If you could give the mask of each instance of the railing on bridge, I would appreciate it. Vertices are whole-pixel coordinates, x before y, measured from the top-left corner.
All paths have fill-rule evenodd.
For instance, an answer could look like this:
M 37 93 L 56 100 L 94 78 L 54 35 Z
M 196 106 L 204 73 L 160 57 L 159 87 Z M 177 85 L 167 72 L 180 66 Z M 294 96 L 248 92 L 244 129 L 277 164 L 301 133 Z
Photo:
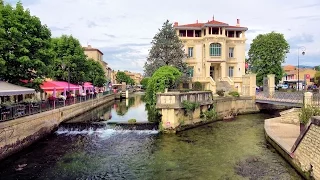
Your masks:
M 256 99 L 258 102 L 261 101 L 270 102 L 270 104 L 291 104 L 297 106 L 301 106 L 303 105 L 304 93 L 303 91 L 297 92 L 284 92 L 276 91 L 271 95 L 267 92 L 263 92 L 257 92 L 256 95 Z
M 318 93 L 314 93 L 312 99 L 312 105 L 315 106 L 320 107 L 320 94 Z

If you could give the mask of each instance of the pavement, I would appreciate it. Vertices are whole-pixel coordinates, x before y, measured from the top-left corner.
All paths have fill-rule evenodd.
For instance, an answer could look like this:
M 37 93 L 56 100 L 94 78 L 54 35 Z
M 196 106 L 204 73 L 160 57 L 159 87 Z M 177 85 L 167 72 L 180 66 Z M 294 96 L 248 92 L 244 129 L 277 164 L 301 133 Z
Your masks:
M 300 125 L 298 124 L 292 124 L 288 123 L 280 122 L 281 118 L 271 118 L 273 119 L 269 119 L 265 120 L 264 128 L 268 136 L 272 139 L 281 147 L 290 154 L 291 153 L 291 149 L 298 138 L 300 134 Z

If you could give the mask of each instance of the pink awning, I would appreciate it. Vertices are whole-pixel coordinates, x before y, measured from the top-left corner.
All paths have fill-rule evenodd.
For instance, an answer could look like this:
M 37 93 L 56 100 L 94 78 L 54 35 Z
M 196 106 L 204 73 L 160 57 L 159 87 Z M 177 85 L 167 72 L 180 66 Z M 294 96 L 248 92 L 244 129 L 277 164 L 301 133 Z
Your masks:
M 55 89 L 59 91 L 60 90 L 62 90 L 67 89 L 67 91 L 69 86 L 70 88 L 70 90 L 79 90 L 79 86 L 72 84 L 70 83 L 68 86 L 68 82 L 60 81 L 46 81 L 41 84 L 43 85 L 40 85 L 40 88 L 45 91 L 53 91 Z
M 85 82 L 84 85 L 85 88 L 93 88 L 93 86 L 91 82 Z

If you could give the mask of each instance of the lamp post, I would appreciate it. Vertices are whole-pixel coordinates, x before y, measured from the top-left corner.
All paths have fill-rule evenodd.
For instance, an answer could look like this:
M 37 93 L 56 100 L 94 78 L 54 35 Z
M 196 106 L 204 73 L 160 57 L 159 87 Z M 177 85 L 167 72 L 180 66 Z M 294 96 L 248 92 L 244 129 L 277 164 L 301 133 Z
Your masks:
M 62 69 L 66 70 L 64 69 L 67 68 L 68 72 L 68 93 L 70 93 L 70 69 L 68 65 L 67 67 L 65 63 L 62 63 L 61 67 L 62 65 Z
M 305 55 L 306 48 L 303 46 L 302 46 L 298 48 L 298 92 L 300 89 L 300 76 L 299 71 L 300 73 L 299 68 L 299 63 L 300 51 L 301 49 L 302 53 L 301 51 L 302 55 Z

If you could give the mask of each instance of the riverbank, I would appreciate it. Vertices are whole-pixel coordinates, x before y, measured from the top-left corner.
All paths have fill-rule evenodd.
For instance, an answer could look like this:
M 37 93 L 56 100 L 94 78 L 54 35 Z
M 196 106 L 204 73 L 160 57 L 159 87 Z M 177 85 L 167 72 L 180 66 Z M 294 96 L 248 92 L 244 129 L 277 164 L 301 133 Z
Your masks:
M 300 127 L 298 113 L 299 115 L 299 109 L 293 109 L 282 112 L 280 117 L 273 118 L 265 120 L 264 128 L 267 141 L 289 162 L 304 178 L 309 179 L 320 179 L 320 137 L 320 117 L 313 117 L 310 123 L 304 131 L 300 133 Z
M 48 111 L 33 115 L 27 116 L 20 118 L 0 123 L 0 160 L 5 158 L 14 153 L 17 152 L 35 142 L 41 138 L 49 134 L 57 128 L 61 122 L 68 120 L 103 104 L 110 101 L 114 100 L 115 96 L 113 95 L 107 95 L 88 101 Z
M 180 132 L 175 135 L 160 134 L 156 131 L 146 130 L 126 130 L 109 127 L 99 128 L 90 128 L 91 121 L 87 120 L 89 129 L 80 129 L 61 127 L 54 133 L 43 139 L 19 153 L 1 162 L 0 167 L 0 177 L 4 179 L 22 179 L 26 180 L 41 179 L 146 179 L 253 179 L 286 179 L 301 180 L 301 178 L 289 164 L 271 147 L 267 146 L 263 129 L 264 119 L 270 118 L 269 114 L 254 114 L 237 116 L 233 121 L 221 121 L 201 126 L 185 131 Z M 111 114 L 116 115 L 119 105 L 111 107 Z M 128 111 L 136 111 L 139 107 L 130 106 Z M 110 114 L 103 110 L 98 114 Z M 144 105 L 140 103 L 142 110 Z M 110 120 L 98 122 L 108 122 Z

